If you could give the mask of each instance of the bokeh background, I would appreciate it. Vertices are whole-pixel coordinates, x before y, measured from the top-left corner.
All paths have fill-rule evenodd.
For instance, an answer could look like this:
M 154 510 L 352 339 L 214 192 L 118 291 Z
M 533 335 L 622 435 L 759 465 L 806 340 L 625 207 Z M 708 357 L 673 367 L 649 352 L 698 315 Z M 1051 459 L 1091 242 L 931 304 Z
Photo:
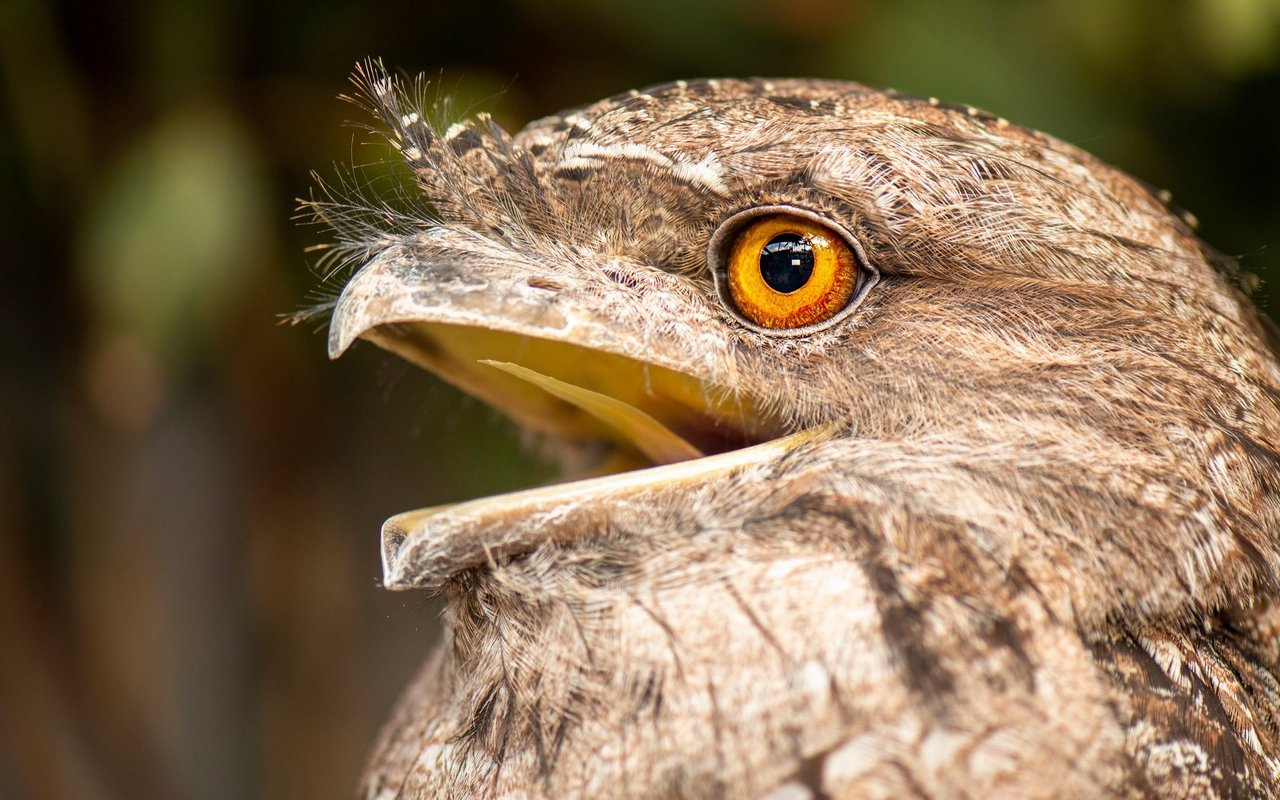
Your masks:
M 1259 279 L 1258 303 L 1275 309 L 1280 285 L 1280 0 L 600 0 L 341 2 L 337 0 L 111 0 L 75 3 L 5 0 L 0 5 L 0 784 L 0 798 L 320 798 L 349 796 L 376 728 L 437 634 L 438 606 L 428 598 L 379 591 L 376 535 L 381 519 L 399 510 L 524 486 L 545 479 L 545 469 L 519 456 L 515 432 L 492 411 L 364 344 L 334 365 L 326 361 L 322 323 L 281 324 L 325 294 L 306 249 L 326 241 L 325 231 L 295 222 L 296 198 L 311 192 L 310 169 L 333 178 L 338 163 L 376 164 L 388 156 L 350 121 L 365 122 L 359 110 L 336 99 L 356 61 L 372 54 L 405 73 L 428 72 L 466 110 L 489 110 L 509 128 L 555 110 L 661 80 L 716 75 L 794 75 L 852 79 L 978 106 L 1068 139 L 1162 188 L 1200 218 L 1203 235 Z

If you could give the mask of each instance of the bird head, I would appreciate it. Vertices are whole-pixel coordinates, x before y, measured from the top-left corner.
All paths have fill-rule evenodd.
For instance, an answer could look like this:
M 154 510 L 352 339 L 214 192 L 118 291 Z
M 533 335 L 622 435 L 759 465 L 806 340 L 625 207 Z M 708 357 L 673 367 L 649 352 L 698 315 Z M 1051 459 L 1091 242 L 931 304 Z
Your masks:
M 983 112 L 839 82 L 740 80 L 677 81 L 536 121 L 512 136 L 484 115 L 442 130 L 407 88 L 371 66 L 357 74 L 363 97 L 410 168 L 420 212 L 370 226 L 335 204 L 315 205 L 359 264 L 334 307 L 328 346 L 336 358 L 359 337 L 375 342 L 491 403 L 559 447 L 568 465 L 595 478 L 399 515 L 384 526 L 385 583 L 392 588 L 439 588 L 458 576 L 531 553 L 564 550 L 627 519 L 649 519 L 654 541 L 760 536 L 760 519 L 814 518 L 779 549 L 870 547 L 891 567 L 928 572 L 960 593 L 974 581 L 1033 588 L 1054 612 L 1092 624 L 1120 614 L 1179 617 L 1195 610 L 1248 605 L 1259 589 L 1275 585 L 1280 518 L 1280 372 L 1257 314 L 1191 227 L 1157 193 L 1073 147 Z M 630 557 L 651 557 L 660 547 L 649 540 Z

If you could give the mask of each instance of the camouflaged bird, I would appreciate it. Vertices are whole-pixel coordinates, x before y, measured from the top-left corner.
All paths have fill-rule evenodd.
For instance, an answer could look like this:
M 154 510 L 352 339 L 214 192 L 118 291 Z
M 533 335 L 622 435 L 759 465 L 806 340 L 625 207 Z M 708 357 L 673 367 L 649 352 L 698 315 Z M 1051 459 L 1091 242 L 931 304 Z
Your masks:
M 406 189 L 420 213 L 329 197 L 313 207 L 338 233 L 340 255 L 359 266 L 333 308 L 329 348 L 335 357 L 363 337 L 501 408 L 556 451 L 579 481 L 392 517 L 382 531 L 386 586 L 444 594 L 446 635 L 375 747 L 361 791 L 367 798 L 926 798 L 1269 797 L 1280 787 L 1277 578 L 1280 561 L 1280 375 L 1270 333 L 1218 257 L 1155 192 L 1070 145 L 977 110 L 826 80 L 706 80 L 657 85 L 534 122 L 513 137 L 484 115 L 441 131 L 409 87 L 368 65 L 356 80 L 416 179 Z

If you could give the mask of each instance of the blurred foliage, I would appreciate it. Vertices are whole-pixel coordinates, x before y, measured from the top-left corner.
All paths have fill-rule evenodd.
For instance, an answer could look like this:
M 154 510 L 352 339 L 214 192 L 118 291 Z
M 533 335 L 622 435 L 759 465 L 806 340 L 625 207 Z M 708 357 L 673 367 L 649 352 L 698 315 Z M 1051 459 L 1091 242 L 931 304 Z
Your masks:
M 102 319 L 95 321 L 105 329 L 137 331 L 150 349 L 174 361 L 208 342 L 221 321 L 217 316 L 240 290 L 271 224 L 258 155 L 242 124 L 223 107 L 175 107 L 140 134 L 105 175 L 84 217 L 77 280 Z
M 1172 194 L 1202 220 L 1202 235 L 1261 278 L 1258 303 L 1274 308 L 1280 266 L 1280 0 L 613 0 L 505 0 L 490 3 L 189 0 L 82 3 L 9 0 L 0 7 L 0 246 L 5 269 L 0 342 L 0 708 L 0 796 L 34 798 L 345 797 L 376 727 L 437 633 L 433 602 L 378 591 L 377 525 L 391 512 L 542 482 L 546 471 L 520 454 L 517 431 L 476 402 L 365 345 L 334 366 L 326 363 L 321 326 L 280 326 L 282 316 L 337 291 L 308 269 L 307 248 L 325 241 L 324 231 L 292 221 L 297 198 L 340 163 L 376 164 L 387 153 L 347 120 L 365 123 L 357 109 L 336 100 L 355 61 L 371 55 L 408 72 L 426 71 L 463 113 L 489 109 L 507 126 L 626 89 L 669 79 L 722 75 L 802 75 L 851 79 L 976 105 L 1078 144 Z

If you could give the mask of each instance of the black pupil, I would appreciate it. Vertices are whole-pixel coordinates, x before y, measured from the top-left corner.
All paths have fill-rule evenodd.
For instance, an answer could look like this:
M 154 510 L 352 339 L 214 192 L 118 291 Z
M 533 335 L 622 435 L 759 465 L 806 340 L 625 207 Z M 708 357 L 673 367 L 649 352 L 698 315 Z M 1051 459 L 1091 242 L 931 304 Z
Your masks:
M 811 244 L 805 237 L 794 233 L 783 233 L 774 237 L 762 248 L 759 260 L 760 272 L 766 284 L 779 293 L 792 293 L 806 284 L 812 273 L 814 265 L 814 256 Z

